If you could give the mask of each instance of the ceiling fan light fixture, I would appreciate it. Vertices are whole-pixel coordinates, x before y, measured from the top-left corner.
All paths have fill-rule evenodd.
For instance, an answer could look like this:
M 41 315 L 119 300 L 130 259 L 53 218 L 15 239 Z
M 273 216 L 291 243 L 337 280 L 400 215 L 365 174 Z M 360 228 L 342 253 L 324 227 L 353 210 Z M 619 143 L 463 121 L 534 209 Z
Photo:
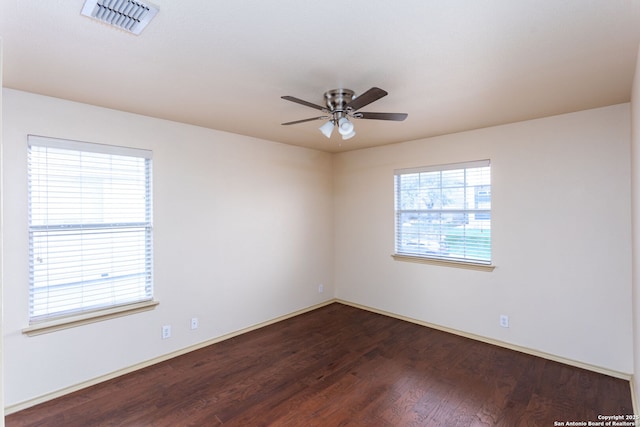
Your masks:
M 346 135 L 350 135 L 351 133 L 355 134 L 353 124 L 345 117 L 343 117 L 339 119 L 338 124 L 338 129 L 339 133 L 343 136 L 343 140 Z M 349 136 L 352 137 L 353 135 Z
M 352 130 L 350 133 L 342 135 L 342 139 L 345 140 L 347 140 L 351 138 L 356 135 L 356 132 Z
M 290 125 L 312 121 L 329 119 L 329 121 L 322 125 L 319 129 L 325 137 L 330 138 L 334 128 L 336 125 L 343 140 L 347 140 L 352 138 L 356 135 L 353 124 L 348 118 L 359 119 L 368 119 L 381 120 L 402 121 L 407 118 L 407 114 L 403 113 L 369 112 L 360 112 L 358 110 L 387 95 L 387 92 L 377 87 L 373 87 L 356 97 L 354 91 L 347 89 L 335 89 L 325 92 L 325 106 L 320 105 L 291 96 L 281 96 L 282 99 L 322 111 L 326 115 L 301 120 L 297 120 L 284 123 L 281 125 Z
M 334 129 L 334 125 L 333 121 L 328 121 L 319 128 L 319 129 L 325 137 L 330 138 L 333 130 Z

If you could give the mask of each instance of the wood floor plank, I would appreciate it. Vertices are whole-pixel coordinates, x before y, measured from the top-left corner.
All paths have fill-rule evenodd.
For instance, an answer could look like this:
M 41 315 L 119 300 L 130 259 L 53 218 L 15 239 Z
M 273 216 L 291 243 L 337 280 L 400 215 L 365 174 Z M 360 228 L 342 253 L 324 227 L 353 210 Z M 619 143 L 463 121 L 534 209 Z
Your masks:
M 632 414 L 630 390 L 628 382 L 347 306 L 336 303 L 123 376 L 11 415 L 6 418 L 6 427 L 27 426 L 80 427 L 103 426 L 387 426 L 552 426 L 555 421 L 596 421 L 598 414 Z

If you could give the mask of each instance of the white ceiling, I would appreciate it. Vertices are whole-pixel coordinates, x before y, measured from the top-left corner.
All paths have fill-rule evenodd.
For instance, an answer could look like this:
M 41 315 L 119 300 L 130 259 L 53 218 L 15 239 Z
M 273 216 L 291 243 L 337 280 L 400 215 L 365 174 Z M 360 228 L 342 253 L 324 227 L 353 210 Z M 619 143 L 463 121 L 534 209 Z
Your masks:
M 79 15 L 85 0 L 0 0 L 0 31 L 4 51 L 3 86 L 290 144 L 334 152 L 398 142 L 620 103 L 629 101 L 640 36 L 640 0 L 430 0 L 270 1 L 154 0 L 161 11 L 139 37 Z M 325 90 L 343 87 L 361 93 L 376 85 L 390 94 L 361 110 L 409 113 L 405 122 L 362 120 L 355 121 L 357 136 L 345 142 L 335 133 L 329 141 L 318 131 L 321 120 L 283 127 L 280 123 L 322 115 L 319 111 L 280 99 L 286 94 L 322 105 Z

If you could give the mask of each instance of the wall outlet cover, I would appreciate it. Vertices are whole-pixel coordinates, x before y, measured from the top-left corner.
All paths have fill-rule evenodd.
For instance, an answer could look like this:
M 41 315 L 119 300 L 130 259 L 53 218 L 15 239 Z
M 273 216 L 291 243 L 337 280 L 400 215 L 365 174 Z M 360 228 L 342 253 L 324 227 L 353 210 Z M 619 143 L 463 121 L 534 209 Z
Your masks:
M 169 325 L 165 325 L 163 326 L 162 327 L 162 339 L 166 339 L 171 337 L 171 326 Z
M 509 317 L 506 315 L 500 315 L 500 319 L 499 322 L 501 327 L 508 328 L 509 326 Z

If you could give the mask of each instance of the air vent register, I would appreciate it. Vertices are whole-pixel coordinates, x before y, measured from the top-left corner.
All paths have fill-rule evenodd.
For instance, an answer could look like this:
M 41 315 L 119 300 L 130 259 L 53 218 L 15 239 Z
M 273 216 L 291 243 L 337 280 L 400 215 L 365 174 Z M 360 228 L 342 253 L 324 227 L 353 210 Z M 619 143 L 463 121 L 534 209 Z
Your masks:
M 159 10 L 156 6 L 138 1 L 126 0 L 86 0 L 81 12 L 82 15 L 87 16 L 137 35 L 144 29 Z

